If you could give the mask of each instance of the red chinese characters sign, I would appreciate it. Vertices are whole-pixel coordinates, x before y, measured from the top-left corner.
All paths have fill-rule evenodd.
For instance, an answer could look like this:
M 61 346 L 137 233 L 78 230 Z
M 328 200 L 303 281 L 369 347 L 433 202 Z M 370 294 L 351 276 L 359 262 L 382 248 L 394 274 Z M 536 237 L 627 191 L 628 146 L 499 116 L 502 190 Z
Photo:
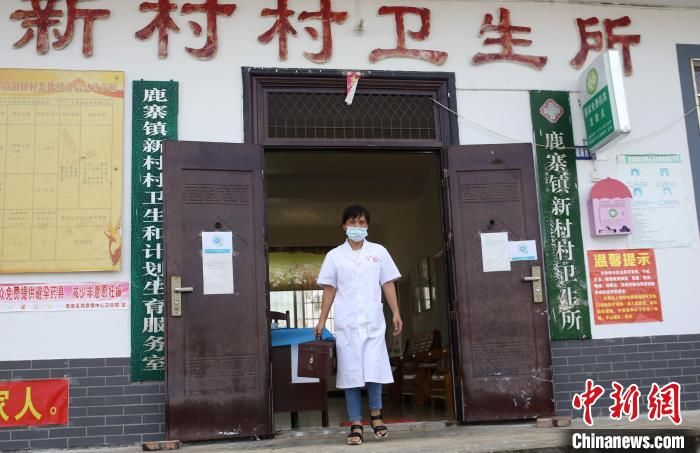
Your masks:
M 617 19 L 604 19 L 605 36 L 607 43 L 607 48 L 614 49 L 618 43 L 622 50 L 624 70 L 626 75 L 632 75 L 633 69 L 630 48 L 631 45 L 638 45 L 641 41 L 641 35 L 620 35 L 615 33 L 614 29 L 620 27 L 625 27 L 631 25 L 631 20 L 629 16 L 624 16 Z M 576 22 L 580 38 L 580 50 L 570 62 L 573 67 L 579 69 L 585 64 L 589 51 L 591 50 L 599 52 L 603 50 L 603 33 L 599 31 L 589 31 L 588 27 L 597 26 L 600 22 L 597 17 L 592 17 L 585 19 L 577 18 Z
M 27 6 L 12 13 L 9 18 L 19 22 L 24 33 L 14 45 L 19 49 L 34 40 L 38 54 L 47 54 L 50 46 L 60 51 L 70 44 L 76 31 L 76 22 L 82 21 L 83 54 L 88 57 L 92 55 L 95 23 L 110 18 L 111 9 L 97 8 L 105 1 L 66 0 L 64 8 L 59 8 L 59 0 L 27 0 Z M 259 30 L 250 24 L 244 24 L 255 32 L 260 43 L 267 44 L 276 39 L 279 59 L 285 62 L 289 53 L 289 39 L 300 36 L 295 25 L 301 27 L 315 41 L 321 41 L 317 52 L 306 50 L 302 54 L 317 65 L 331 61 L 333 53 L 333 26 L 345 26 L 351 12 L 342 10 L 342 2 L 330 0 L 318 0 L 318 10 L 295 12 L 295 0 L 268 0 L 260 8 L 260 17 L 275 19 L 266 31 L 264 23 Z M 185 47 L 185 51 L 198 59 L 207 60 L 214 58 L 219 47 L 219 18 L 232 18 L 238 7 L 236 3 L 222 3 L 218 0 L 204 0 L 200 3 L 172 0 L 151 0 L 138 3 L 139 11 L 150 16 L 133 35 L 140 40 L 148 40 L 157 32 L 158 58 L 168 58 L 169 32 L 179 33 L 181 29 L 174 17 L 178 12 L 180 16 L 203 15 L 202 19 L 186 21 L 195 37 L 207 37 L 201 48 Z M 377 16 L 393 18 L 396 35 L 396 48 L 375 48 L 369 51 L 369 60 L 373 63 L 389 58 L 406 58 L 420 60 L 436 65 L 446 63 L 448 51 L 416 48 L 416 44 L 430 37 L 433 12 L 430 8 L 417 6 L 378 5 Z M 523 48 L 531 46 L 533 41 L 524 37 L 532 33 L 532 27 L 522 23 L 512 24 L 511 9 L 500 7 L 497 20 L 491 12 L 485 14 L 478 36 L 484 38 L 480 45 L 492 52 L 478 52 L 470 58 L 474 66 L 501 61 L 524 64 L 534 69 L 542 69 L 548 62 L 548 56 L 523 53 Z M 584 66 L 590 51 L 599 52 L 606 48 L 621 48 L 626 75 L 632 75 L 632 60 L 630 46 L 640 44 L 640 34 L 621 34 L 619 29 L 633 24 L 629 16 L 617 18 L 577 18 L 573 32 L 579 36 L 579 51 L 569 63 L 577 70 Z M 438 28 L 437 33 L 449 36 L 449 31 Z M 406 21 L 418 22 L 420 27 L 408 26 Z M 358 30 L 362 30 L 363 18 L 359 19 Z M 450 12 L 437 11 L 443 15 Z M 52 33 L 55 39 L 50 43 Z
M 0 428 L 23 426 L 50 425 L 64 425 L 68 423 L 69 380 L 65 379 L 54 379 L 52 380 L 18 381 L 14 382 L 0 382 Z
M 10 19 L 21 21 L 21 27 L 26 30 L 23 36 L 14 44 L 15 48 L 23 47 L 36 37 L 36 49 L 39 54 L 44 54 L 48 53 L 49 37 L 49 30 L 51 28 L 56 39 L 52 44 L 55 49 L 60 50 L 66 47 L 72 40 L 75 30 L 76 20 L 83 20 L 83 53 L 87 58 L 93 55 L 93 32 L 95 20 L 104 20 L 110 16 L 110 9 L 93 9 L 79 8 L 77 3 L 82 0 L 66 0 L 67 13 L 66 24 L 63 34 L 53 27 L 59 26 L 64 15 L 63 11 L 56 9 L 56 0 L 45 0 L 43 9 L 39 0 L 30 0 L 31 10 L 17 10 L 11 14 Z
M 596 324 L 633 323 L 640 322 L 662 321 L 662 314 L 654 251 L 653 249 L 633 249 L 623 250 L 588 251 L 589 268 L 592 291 L 595 320 Z

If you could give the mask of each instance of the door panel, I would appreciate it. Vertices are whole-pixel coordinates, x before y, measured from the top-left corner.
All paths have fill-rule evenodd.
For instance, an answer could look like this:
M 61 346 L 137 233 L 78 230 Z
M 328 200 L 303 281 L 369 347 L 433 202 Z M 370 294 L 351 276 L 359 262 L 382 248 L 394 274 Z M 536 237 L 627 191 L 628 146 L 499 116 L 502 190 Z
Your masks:
M 185 142 L 166 142 L 164 154 L 166 320 L 167 437 L 184 441 L 220 439 L 267 435 L 273 433 L 269 385 L 268 334 L 266 288 L 267 267 L 264 243 L 263 152 L 261 147 L 252 145 Z M 234 294 L 203 295 L 202 232 L 231 231 L 233 236 L 233 251 Z M 173 312 L 172 279 L 175 275 L 181 277 L 181 287 L 192 287 L 192 292 L 181 293 L 181 317 Z
M 456 293 L 463 400 L 463 421 L 478 421 L 520 419 L 554 414 L 546 303 L 534 303 L 532 282 L 525 280 L 532 275 L 534 265 L 542 268 L 542 255 L 532 147 L 528 144 L 457 146 L 448 149 L 451 210 L 453 231 Z M 483 272 L 481 233 L 507 232 L 509 241 L 536 240 L 539 258 L 535 261 L 511 261 L 511 271 Z

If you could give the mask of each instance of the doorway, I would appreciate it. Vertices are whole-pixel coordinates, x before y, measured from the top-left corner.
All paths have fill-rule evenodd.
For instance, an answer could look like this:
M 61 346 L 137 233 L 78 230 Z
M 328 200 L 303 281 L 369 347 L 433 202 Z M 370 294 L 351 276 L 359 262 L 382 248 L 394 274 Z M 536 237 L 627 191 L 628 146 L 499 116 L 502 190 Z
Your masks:
M 455 410 L 452 418 L 466 422 L 534 418 L 554 414 L 546 301 L 540 282 L 543 266 L 533 149 L 530 144 L 458 145 L 454 81 L 453 73 L 371 73 L 363 80 L 351 107 L 344 105 L 345 78 L 336 71 L 304 71 L 244 68 L 245 143 L 167 142 L 164 148 L 166 342 L 167 434 L 170 439 L 200 440 L 268 435 L 274 434 L 274 393 L 281 391 L 315 407 L 333 395 L 331 382 L 316 401 L 292 390 L 290 353 L 284 354 L 286 377 L 270 369 L 276 350 L 270 334 L 269 248 L 317 247 L 314 257 L 343 241 L 339 215 L 347 203 L 362 202 L 374 213 L 369 239 L 386 245 L 405 277 L 397 283 L 405 324 L 403 338 L 388 341 L 398 385 L 387 386 L 387 402 L 409 403 L 411 412 L 400 405 L 394 416 L 428 419 L 431 415 L 413 409 L 429 404 Z M 213 295 L 203 289 L 203 275 L 207 275 L 202 249 L 205 232 L 218 234 L 233 243 L 231 254 L 234 291 Z M 290 312 L 288 325 L 313 324 L 316 299 L 311 281 L 306 288 L 282 288 L 288 300 L 272 302 L 283 313 Z M 540 252 L 529 260 L 491 266 L 484 262 L 510 248 L 505 242 L 528 241 Z M 445 391 L 425 386 L 427 375 L 443 383 Z M 314 425 L 331 424 L 327 410 Z M 412 231 L 404 240 L 393 232 Z M 415 383 L 423 372 L 422 387 Z
M 325 252 L 346 241 L 340 226 L 343 208 L 358 203 L 369 209 L 371 216 L 368 240 L 383 244 L 389 251 L 403 276 L 396 282 L 404 328 L 401 336 L 393 337 L 389 328 L 386 340 L 390 355 L 395 383 L 384 386 L 384 418 L 387 423 L 454 419 L 454 411 L 452 394 L 451 359 L 443 242 L 439 154 L 430 152 L 342 152 L 269 151 L 265 153 L 267 233 L 270 294 L 270 308 L 272 312 L 288 313 L 289 328 L 313 328 L 319 320 L 322 293 L 315 281 Z M 291 416 L 284 400 L 277 407 L 274 401 L 276 430 L 317 427 L 323 418 L 318 410 L 305 411 Z M 347 420 L 344 395 L 331 378 L 326 385 L 329 426 L 337 426 Z M 298 385 L 290 391 L 313 390 L 312 385 Z M 325 326 L 333 333 L 333 310 Z M 387 322 L 391 325 L 390 311 L 385 303 Z M 273 395 L 286 398 L 273 388 Z M 276 366 L 273 361 L 273 387 Z M 274 362 L 276 353 L 273 346 L 272 358 Z

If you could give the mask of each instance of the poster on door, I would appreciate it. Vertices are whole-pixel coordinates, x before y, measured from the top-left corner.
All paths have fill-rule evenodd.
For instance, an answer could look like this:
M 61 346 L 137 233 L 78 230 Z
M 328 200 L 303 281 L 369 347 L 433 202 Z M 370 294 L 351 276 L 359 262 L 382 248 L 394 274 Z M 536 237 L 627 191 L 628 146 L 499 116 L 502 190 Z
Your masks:
M 633 323 L 663 321 L 654 249 L 627 249 L 621 250 L 588 251 L 589 267 L 595 324 Z
M 632 248 L 658 248 L 686 247 L 690 245 L 692 236 L 688 211 L 688 193 L 684 184 L 682 157 L 677 154 L 664 154 L 630 155 L 618 155 L 618 170 L 622 180 L 632 192 L 632 221 L 634 228 L 629 237 L 628 246 Z
M 213 295 L 234 294 L 233 247 L 233 241 L 232 232 L 202 232 L 202 261 L 203 283 L 203 295 Z

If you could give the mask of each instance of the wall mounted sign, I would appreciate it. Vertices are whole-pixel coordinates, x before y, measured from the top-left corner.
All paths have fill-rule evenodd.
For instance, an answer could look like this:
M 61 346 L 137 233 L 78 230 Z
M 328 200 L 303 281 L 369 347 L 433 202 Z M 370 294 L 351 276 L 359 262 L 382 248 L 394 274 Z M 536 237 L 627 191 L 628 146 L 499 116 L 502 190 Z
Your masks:
M 3 220 L 0 229 L 3 244 L 0 273 L 111 271 L 118 271 L 121 266 L 121 234 L 124 73 L 109 71 L 79 71 L 0 69 L 0 154 L 2 161 L 0 176 L 4 202 L 0 209 Z
M 51 425 L 68 425 L 69 391 L 69 379 L 52 379 L 50 380 L 40 380 L 0 382 L 0 428 L 24 426 Z
M 587 145 L 591 152 L 599 151 L 605 146 L 622 135 L 630 132 L 631 128 L 624 87 L 623 61 L 619 52 L 615 50 L 608 50 L 595 59 L 592 64 L 583 71 L 579 84 L 582 95 L 581 99 L 587 140 Z
M 583 241 L 581 231 L 580 208 L 578 192 L 576 160 L 568 92 L 534 91 L 530 93 L 531 112 L 536 153 L 539 193 L 543 231 L 543 253 L 551 340 L 582 339 L 591 338 L 590 321 Z
M 591 191 L 589 199 L 589 215 L 591 226 L 591 234 L 594 236 L 623 235 L 629 234 L 632 230 L 632 195 L 628 187 L 621 181 L 611 178 L 605 178 L 594 185 Z
M 130 304 L 130 282 L 106 282 L 104 283 L 36 284 L 0 284 L 0 312 L 67 311 L 95 311 L 128 309 Z
M 628 246 L 632 248 L 655 248 L 686 247 L 692 244 L 691 224 L 688 206 L 690 204 L 688 191 L 685 184 L 683 175 L 684 169 L 681 156 L 677 154 L 659 154 L 631 155 L 617 155 L 619 177 L 632 192 L 632 208 L 634 231 L 629 235 Z
M 660 296 L 654 250 L 650 249 L 630 249 L 624 250 L 588 251 L 589 268 L 595 321 L 596 324 L 631 323 L 659 321 L 663 320 L 662 316 Z
M 164 367 L 164 284 L 163 269 L 164 247 L 163 222 L 163 172 L 162 163 L 163 141 L 176 140 L 178 136 L 179 84 L 173 81 L 134 81 L 132 100 L 132 229 L 131 241 L 132 317 L 131 356 L 131 381 L 163 380 Z
M 376 33 L 364 38 L 380 36 L 376 43 L 363 39 L 356 42 L 365 44 L 369 61 L 373 63 L 390 58 L 409 58 L 441 66 L 448 58 L 448 51 L 429 48 L 425 41 L 434 37 L 455 36 L 455 30 L 432 27 L 436 16 L 446 16 L 461 25 L 471 17 L 460 17 L 456 7 L 460 2 L 444 2 L 443 6 L 430 8 L 423 5 L 383 5 L 367 0 L 356 2 L 354 8 L 348 8 L 348 2 L 321 0 L 304 3 L 311 10 L 300 10 L 299 4 L 285 0 L 272 1 L 251 10 L 252 3 L 240 8 L 241 2 L 210 0 L 195 4 L 184 0 L 158 0 L 137 2 L 119 2 L 119 6 L 104 0 L 89 2 L 70 0 L 66 2 L 5 0 L 7 11 L 17 30 L 18 39 L 12 47 L 20 49 L 35 41 L 36 54 L 45 55 L 52 49 L 57 52 L 68 47 L 82 21 L 83 55 L 90 58 L 96 43 L 109 27 L 118 27 L 134 39 L 153 42 L 159 58 L 164 59 L 169 56 L 169 34 L 187 26 L 192 36 L 188 41 L 206 38 L 201 48 L 185 46 L 184 51 L 201 61 L 215 58 L 220 46 L 219 27 L 243 27 L 263 45 L 275 42 L 279 61 L 287 60 L 291 43 L 302 41 L 297 45 L 304 57 L 316 64 L 326 64 L 333 58 L 334 34 L 346 32 L 353 27 L 356 34 L 363 34 L 365 19 L 361 12 L 360 2 L 367 5 L 377 17 L 376 29 L 393 31 L 391 47 L 379 48 L 386 40 Z M 526 65 L 536 70 L 542 69 L 550 61 L 547 55 L 531 55 L 526 48 L 534 43 L 528 38 L 548 27 L 546 22 L 533 28 L 526 20 L 527 14 L 502 7 L 496 8 L 484 7 L 480 27 L 472 29 L 474 38 L 456 41 L 461 53 L 465 46 L 480 46 L 484 52 L 475 52 L 470 59 L 474 65 L 504 62 Z M 633 24 L 629 15 L 615 18 L 575 18 L 576 29 L 569 30 L 578 43 L 578 50 L 569 63 L 577 70 L 584 65 L 590 53 L 613 47 L 621 49 L 626 76 L 632 74 L 631 46 L 641 43 L 640 34 L 625 34 L 620 31 Z M 143 19 L 137 24 L 120 24 L 113 20 L 105 21 L 116 10 L 127 6 L 136 3 Z M 556 45 L 560 40 L 556 37 L 544 42 Z M 238 46 L 229 46 L 229 52 L 235 52 Z M 116 11 L 115 16 L 124 17 L 123 11 Z

